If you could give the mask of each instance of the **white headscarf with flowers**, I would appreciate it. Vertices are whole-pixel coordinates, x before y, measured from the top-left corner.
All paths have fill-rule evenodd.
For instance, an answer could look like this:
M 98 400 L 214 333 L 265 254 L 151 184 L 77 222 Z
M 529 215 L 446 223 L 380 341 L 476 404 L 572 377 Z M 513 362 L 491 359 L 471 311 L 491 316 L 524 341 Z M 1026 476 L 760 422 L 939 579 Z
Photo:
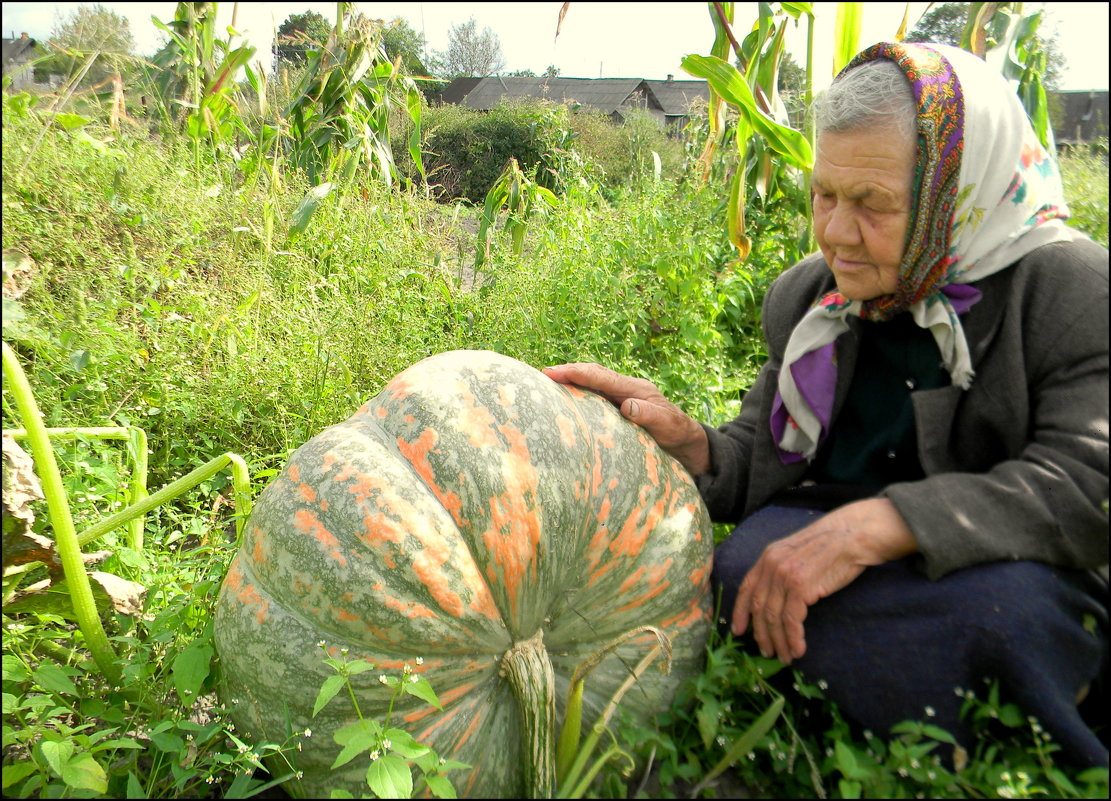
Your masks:
M 995 69 L 967 51 L 936 44 L 880 43 L 860 53 L 844 71 L 880 57 L 892 60 L 902 69 L 912 87 L 918 109 L 916 171 L 910 227 L 896 292 L 871 301 L 852 301 L 833 291 L 822 298 L 794 328 L 786 349 L 770 423 L 784 463 L 813 458 L 829 426 L 837 368 L 833 358 L 833 341 L 847 329 L 850 314 L 881 322 L 908 310 L 918 325 L 932 332 L 953 384 L 968 389 L 974 376 L 967 342 L 958 316 L 981 296 L 975 288 L 964 286 L 1008 267 L 1029 252 L 1048 243 L 1081 237 L 1062 223 L 1069 216 L 1055 160 L 1040 143 L 1015 92 Z

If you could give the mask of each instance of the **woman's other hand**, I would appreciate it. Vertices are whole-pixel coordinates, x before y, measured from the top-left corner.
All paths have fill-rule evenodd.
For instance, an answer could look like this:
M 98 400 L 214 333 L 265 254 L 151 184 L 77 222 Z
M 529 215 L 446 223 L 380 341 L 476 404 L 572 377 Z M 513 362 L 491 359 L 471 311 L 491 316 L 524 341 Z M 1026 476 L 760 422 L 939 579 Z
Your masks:
M 679 460 L 693 477 L 708 472 L 711 468 L 708 442 L 705 432 L 700 424 L 664 397 L 652 383 L 644 379 L 626 376 L 595 363 L 571 363 L 544 368 L 544 374 L 560 383 L 573 385 L 596 392 L 614 404 L 625 418 L 644 428 L 663 449 Z
M 892 502 L 885 498 L 871 498 L 842 506 L 824 515 L 810 525 L 787 537 L 769 544 L 741 583 L 732 615 L 732 631 L 738 637 L 750 627 L 761 653 L 767 657 L 776 656 L 784 665 L 802 656 L 806 649 L 803 622 L 811 605 L 851 583 L 868 567 L 909 555 L 917 550 L 916 540 Z

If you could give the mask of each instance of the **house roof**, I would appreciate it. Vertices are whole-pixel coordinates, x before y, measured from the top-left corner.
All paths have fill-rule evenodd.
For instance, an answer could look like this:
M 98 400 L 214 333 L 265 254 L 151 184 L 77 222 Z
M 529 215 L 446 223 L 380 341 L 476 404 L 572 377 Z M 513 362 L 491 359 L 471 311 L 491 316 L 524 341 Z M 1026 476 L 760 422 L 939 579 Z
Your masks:
M 0 38 L 0 59 L 1 57 L 5 73 L 13 63 L 19 63 L 28 59 L 34 55 L 33 51 L 37 43 L 34 38 Z
M 663 108 L 666 115 L 687 115 L 691 104 L 696 98 L 709 102 L 709 91 L 707 83 L 701 80 L 672 80 L 663 81 L 657 80 L 649 80 L 645 81 L 650 87 Z
M 572 78 L 489 77 L 485 78 L 459 78 L 448 85 L 442 96 L 443 101 L 459 103 L 478 110 L 489 110 L 506 100 L 525 98 L 550 100 L 562 103 L 576 102 L 590 108 L 609 114 L 619 109 L 638 91 L 643 93 L 648 108 L 659 110 L 664 109 L 645 80 L 636 78 L 585 79 Z

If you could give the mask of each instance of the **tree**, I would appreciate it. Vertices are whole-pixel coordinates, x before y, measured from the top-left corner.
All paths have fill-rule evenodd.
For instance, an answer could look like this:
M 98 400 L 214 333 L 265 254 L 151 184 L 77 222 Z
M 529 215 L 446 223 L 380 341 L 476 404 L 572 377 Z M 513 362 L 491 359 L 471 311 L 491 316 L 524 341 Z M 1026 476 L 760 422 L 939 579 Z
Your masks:
M 305 50 L 316 49 L 326 43 L 332 30 L 332 26 L 319 12 L 307 11 L 300 14 L 290 14 L 279 27 L 272 48 L 275 66 L 298 66 L 306 62 Z
M 120 72 L 123 60 L 120 56 L 130 56 L 134 53 L 135 44 L 127 19 L 99 4 L 89 5 L 79 5 L 67 18 L 57 17 L 49 39 L 49 46 L 58 54 L 49 67 L 49 71 L 71 74 L 80 69 L 92 52 L 100 53 L 83 82 L 85 85 L 99 83 L 111 75 Z M 62 54 L 59 50 L 72 51 L 72 54 Z
M 546 69 L 544 73 L 543 77 L 550 78 L 559 77 L 561 70 L 554 65 L 549 65 Z
M 384 29 L 383 40 L 383 46 L 387 56 L 393 61 L 400 56 L 402 69 L 407 75 L 422 76 L 428 75 L 428 70 L 423 61 L 423 52 L 426 44 L 425 37 L 416 31 L 403 19 L 397 18 L 389 26 Z
M 920 18 L 914 27 L 905 37 L 906 42 L 934 42 L 948 44 L 959 47 L 967 20 L 969 4 L 960 2 L 942 4 L 932 8 Z
M 473 16 L 465 23 L 453 26 L 449 34 L 449 45 L 447 51 L 435 53 L 435 70 L 439 77 L 450 79 L 461 77 L 485 77 L 495 75 L 504 70 L 505 64 L 498 38 L 488 26 L 480 34 L 477 30 L 477 24 Z
M 909 42 L 937 42 L 959 47 L 968 17 L 969 2 L 952 2 L 935 6 L 920 18 L 918 22 L 904 39 Z M 1039 31 L 1036 35 L 1039 43 L 1046 56 L 1046 68 L 1042 80 L 1046 89 L 1051 91 L 1057 88 L 1060 78 L 1064 58 L 1056 38 L 1056 34 L 1045 35 L 1044 31 Z

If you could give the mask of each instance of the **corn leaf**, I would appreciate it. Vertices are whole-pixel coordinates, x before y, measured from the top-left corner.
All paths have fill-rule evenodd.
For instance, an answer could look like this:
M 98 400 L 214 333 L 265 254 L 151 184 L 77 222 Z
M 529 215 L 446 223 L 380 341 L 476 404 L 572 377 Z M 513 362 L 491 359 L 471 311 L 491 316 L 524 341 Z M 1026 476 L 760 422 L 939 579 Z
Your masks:
M 795 166 L 809 169 L 813 160 L 812 149 L 805 136 L 798 131 L 780 124 L 765 114 L 758 108 L 752 91 L 735 67 L 720 58 L 697 55 L 687 55 L 681 63 L 687 72 L 697 77 L 704 78 L 721 97 L 737 109 L 743 119 L 765 138 L 772 149 L 790 159 Z
M 838 2 L 837 7 L 837 12 L 835 25 L 833 74 L 837 75 L 843 68 L 857 53 L 859 46 L 860 31 L 863 12 L 862 3 L 858 2 Z

